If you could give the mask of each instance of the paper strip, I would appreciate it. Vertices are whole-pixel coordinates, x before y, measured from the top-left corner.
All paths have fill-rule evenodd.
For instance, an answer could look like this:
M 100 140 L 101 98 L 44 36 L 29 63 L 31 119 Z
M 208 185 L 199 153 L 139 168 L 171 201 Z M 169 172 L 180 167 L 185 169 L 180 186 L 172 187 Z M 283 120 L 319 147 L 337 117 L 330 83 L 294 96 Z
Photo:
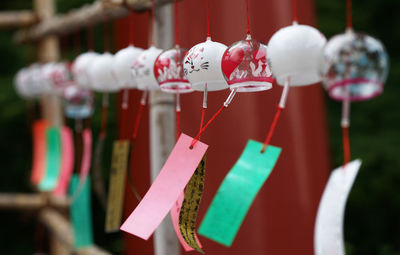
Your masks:
M 33 149 L 32 166 L 31 181 L 35 186 L 41 181 L 45 174 L 46 164 L 46 152 L 47 148 L 46 139 L 46 134 L 47 124 L 45 120 L 39 120 L 34 122 L 32 130 L 33 136 Z
M 195 250 L 189 246 L 185 241 L 181 234 L 179 227 L 179 216 L 181 208 L 184 198 L 184 192 L 182 192 L 170 211 L 171 218 L 174 229 L 177 236 L 182 246 L 186 252 L 191 251 Z
M 76 198 L 72 203 L 70 207 L 70 215 L 74 232 L 74 245 L 76 248 L 80 248 L 89 246 L 93 245 L 92 219 L 91 216 L 91 205 L 90 190 L 91 192 L 90 183 L 90 178 L 87 178 L 83 187 L 82 191 L 78 194 Z M 79 184 L 80 178 L 75 174 L 71 178 L 70 193 L 71 195 L 75 192 Z
M 316 220 L 314 236 L 314 250 L 316 255 L 345 255 L 344 239 L 343 234 L 344 217 L 346 204 L 350 192 L 361 165 L 361 160 L 355 160 L 342 167 L 336 168 L 331 174 L 322 196 L 317 215 Z
M 188 245 L 192 248 L 199 252 L 203 253 L 201 245 L 196 234 L 196 221 L 199 208 L 203 192 L 204 187 L 204 183 L 205 167 L 206 157 L 204 156 L 197 168 L 194 174 L 191 178 L 187 186 L 186 186 L 184 198 L 181 208 L 179 216 L 179 226 L 180 232 L 183 238 Z
M 106 216 L 105 229 L 106 233 L 118 231 L 121 226 L 122 215 L 123 209 L 123 204 L 125 188 L 126 176 L 126 172 L 128 164 L 129 148 L 129 140 L 119 140 L 114 142 L 112 156 L 112 161 L 111 165 L 109 189 Z
M 86 179 L 89 173 L 90 169 L 91 162 L 92 144 L 92 133 L 90 129 L 85 129 L 82 134 L 83 142 L 83 151 L 81 164 L 80 173 L 80 181 L 76 191 L 75 192 L 72 198 L 73 199 L 82 191 L 83 187 L 86 182 Z
M 39 184 L 38 188 L 42 191 L 49 191 L 54 189 L 57 183 L 60 169 L 61 161 L 61 143 L 60 130 L 57 128 L 53 127 L 48 129 L 46 133 L 47 143 L 47 161 L 46 159 L 47 164 L 45 176 Z
M 260 153 L 263 144 L 252 140 L 249 140 L 242 154 L 239 159 L 227 175 L 220 186 L 199 228 L 199 234 L 227 246 L 231 245 L 252 203 L 260 189 L 272 171 L 277 161 L 282 148 L 272 146 L 268 146 L 264 153 Z
M 73 133 L 69 127 L 64 126 L 61 131 L 62 154 L 61 163 L 61 171 L 59 179 L 56 187 L 53 193 L 58 196 L 65 196 L 67 192 L 71 176 L 73 172 L 74 166 L 74 150 Z
M 92 133 L 90 129 L 85 129 L 83 132 L 83 141 L 84 145 L 83 156 L 81 166 L 80 178 L 81 182 L 82 183 L 86 182 L 86 179 L 89 173 L 91 164 L 92 146 Z
M 122 226 L 121 230 L 137 236 L 146 240 L 150 237 L 171 209 L 193 174 L 206 151 L 209 146 L 198 141 L 192 150 L 189 148 L 193 139 L 182 133 L 179 139 L 168 158 L 161 171 L 148 191 L 142 200 Z

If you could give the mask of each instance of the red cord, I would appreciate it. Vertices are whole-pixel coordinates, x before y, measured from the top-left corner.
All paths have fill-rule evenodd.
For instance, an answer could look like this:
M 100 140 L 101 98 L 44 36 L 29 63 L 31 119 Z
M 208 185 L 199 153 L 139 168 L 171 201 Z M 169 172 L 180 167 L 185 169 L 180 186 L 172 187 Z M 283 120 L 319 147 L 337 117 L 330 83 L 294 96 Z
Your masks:
M 134 14 L 132 9 L 130 7 L 129 24 L 129 45 L 134 45 Z
M 209 4 L 209 0 L 206 0 L 206 4 L 207 20 L 207 37 L 211 37 L 210 30 L 210 19 Z
M 346 3 L 347 11 L 347 28 L 351 28 L 353 27 L 352 20 L 352 0 L 347 0 L 347 5 Z
M 151 3 L 152 4 L 151 11 L 150 16 L 151 14 L 151 36 L 150 34 L 151 38 L 151 45 L 154 45 L 154 19 L 155 5 L 154 0 L 152 0 Z
M 261 153 L 265 153 L 264 152 L 269 144 L 271 140 L 273 135 L 278 121 L 281 113 L 283 109 L 284 108 L 278 107 L 274 117 L 273 121 L 271 125 L 266 139 L 263 144 L 261 151 Z
M 105 23 L 104 21 L 103 26 L 103 31 L 104 35 L 103 33 L 104 39 L 104 52 L 109 52 L 110 50 L 110 42 L 109 44 L 110 34 L 109 27 L 106 21 Z
M 80 37 L 80 31 L 77 31 L 74 36 L 74 55 L 75 57 L 79 55 L 81 42 Z
M 123 139 L 125 135 L 126 120 L 127 110 L 126 108 L 121 108 L 121 112 L 120 115 L 121 113 L 120 122 L 120 140 L 124 140 Z
M 88 27 L 87 34 L 88 50 L 91 51 L 95 50 L 94 49 L 94 31 L 93 31 L 94 29 L 92 24 L 91 23 Z
M 293 21 L 296 22 L 298 21 L 297 16 L 297 0 L 292 0 L 293 14 Z
M 201 120 L 200 124 L 200 128 L 199 132 L 200 132 L 203 126 L 204 122 L 205 112 L 206 108 L 203 107 L 202 109 Z M 199 139 L 200 141 L 200 137 L 199 135 Z
M 179 33 L 178 28 L 178 0 L 175 0 L 174 6 L 175 8 L 175 45 L 179 45 L 179 36 L 178 31 Z
M 120 135 L 119 133 L 120 140 L 123 140 L 125 136 L 126 126 L 127 113 L 128 109 L 127 107 L 124 107 L 124 103 L 123 101 L 121 105 L 120 118 Z M 125 93 L 124 91 L 123 93 Z M 123 100 L 122 98 L 121 100 Z
M 350 149 L 349 132 L 349 128 L 347 127 L 342 127 L 342 133 L 343 145 L 344 161 L 344 165 L 348 164 L 350 162 L 351 154 Z
M 199 139 L 201 135 L 206 129 L 215 119 L 222 111 L 226 107 L 223 105 L 212 117 L 206 124 L 199 132 L 193 140 L 190 147 L 192 148 L 197 142 Z
M 175 109 L 176 117 L 176 140 L 178 140 L 180 133 L 180 111 L 176 110 Z
M 138 112 L 136 118 L 134 129 L 131 137 L 132 142 L 136 140 L 137 135 L 141 119 L 144 108 L 147 105 L 141 103 L 139 107 Z
M 246 7 L 247 23 L 247 34 L 250 34 L 250 28 L 249 13 L 249 7 L 248 0 L 246 0 Z
M 101 119 L 101 128 L 99 136 L 100 138 L 104 138 L 106 134 L 107 123 L 108 117 L 108 105 L 104 105 L 102 106 Z

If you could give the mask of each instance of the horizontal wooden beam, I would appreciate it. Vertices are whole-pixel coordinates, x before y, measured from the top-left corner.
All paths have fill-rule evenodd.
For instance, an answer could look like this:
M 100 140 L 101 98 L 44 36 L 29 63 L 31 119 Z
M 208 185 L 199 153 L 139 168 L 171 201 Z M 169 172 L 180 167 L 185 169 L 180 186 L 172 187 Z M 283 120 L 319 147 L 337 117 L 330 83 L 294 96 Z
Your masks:
M 19 11 L 1 11 L 0 14 L 0 29 L 4 28 L 8 28 L 23 27 L 30 26 L 38 22 L 38 19 L 34 12 L 27 10 L 23 10 Z
M 74 235 L 72 230 L 71 225 L 65 217 L 53 209 L 43 209 L 39 215 L 39 219 L 47 228 L 53 236 L 59 240 L 61 244 L 65 246 L 67 249 L 75 254 L 82 255 L 109 255 L 112 253 L 109 253 L 96 246 L 91 246 L 80 249 L 74 249 Z
M 14 194 L 2 193 L 0 196 L 0 210 L 37 210 L 47 206 L 63 209 L 61 208 L 68 208 L 70 202 L 68 198 L 64 197 L 57 197 L 53 195 L 48 193 L 28 194 Z
M 0 194 L 0 209 L 13 209 L 20 210 L 33 209 L 38 209 L 42 207 L 46 204 L 46 198 L 43 196 L 39 194 L 6 194 L 2 193 L 4 194 Z
M 35 41 L 49 35 L 66 35 L 90 25 L 94 25 L 98 23 L 104 22 L 104 20 L 111 20 L 127 16 L 129 13 L 127 6 L 137 12 L 144 11 L 151 8 L 151 0 L 98 0 L 93 3 L 71 11 L 65 14 L 56 15 L 55 17 L 40 23 L 28 29 L 22 29 L 15 34 L 14 40 L 18 43 L 23 43 Z M 172 2 L 174 0 L 155 0 L 157 6 Z

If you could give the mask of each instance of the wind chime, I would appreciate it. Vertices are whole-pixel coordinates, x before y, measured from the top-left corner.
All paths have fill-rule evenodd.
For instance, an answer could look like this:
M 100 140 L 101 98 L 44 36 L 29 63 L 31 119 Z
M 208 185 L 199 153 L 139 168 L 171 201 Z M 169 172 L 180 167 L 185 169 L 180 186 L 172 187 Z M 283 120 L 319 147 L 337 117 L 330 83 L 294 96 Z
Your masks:
M 298 25 L 296 15 L 296 2 L 293 0 L 293 25 L 279 30 L 271 38 L 267 46 L 260 45 L 259 48 L 264 47 L 265 51 L 253 51 L 253 59 L 258 62 L 258 66 L 250 63 L 250 69 L 253 73 L 260 69 L 260 65 L 265 65 L 265 71 L 268 75 L 262 83 L 249 83 L 245 82 L 239 83 L 245 85 L 242 89 L 250 91 L 256 91 L 271 88 L 273 80 L 272 75 L 276 78 L 278 84 L 284 86 L 277 110 L 266 139 L 263 144 L 252 140 L 248 142 L 240 158 L 226 176 L 218 190 L 199 228 L 199 234 L 230 247 L 255 197 L 272 171 L 281 153 L 281 148 L 269 145 L 271 140 L 281 112 L 285 107 L 290 86 L 301 86 L 315 83 L 321 80 L 318 75 L 318 57 L 326 41 L 323 35 L 316 29 L 305 25 Z M 225 75 L 230 74 L 231 79 L 236 79 L 244 73 L 234 70 L 233 72 L 225 71 Z M 242 56 L 246 54 L 241 51 L 233 52 L 232 56 Z M 263 61 L 262 55 L 269 61 Z
M 345 33 L 334 36 L 329 41 L 323 51 L 320 64 L 320 72 L 323 78 L 323 85 L 332 99 L 342 102 L 342 117 L 341 122 L 343 146 L 343 165 L 332 171 L 322 196 L 317 215 L 314 236 L 314 250 L 316 255 L 328 254 L 345 255 L 343 228 L 346 202 L 361 165 L 361 159 L 351 161 L 349 136 L 350 116 L 350 102 L 369 100 L 381 94 L 388 74 L 388 57 L 384 47 L 378 40 L 368 35 L 354 32 L 352 18 L 352 0 L 347 0 L 346 4 L 347 10 L 347 27 Z

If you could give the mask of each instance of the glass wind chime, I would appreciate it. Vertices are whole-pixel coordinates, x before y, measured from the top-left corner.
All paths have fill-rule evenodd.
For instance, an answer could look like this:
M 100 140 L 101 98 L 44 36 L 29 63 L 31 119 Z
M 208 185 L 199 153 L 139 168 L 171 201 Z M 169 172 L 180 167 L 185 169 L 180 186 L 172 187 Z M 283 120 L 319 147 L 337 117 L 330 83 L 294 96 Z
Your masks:
M 344 159 L 342 166 L 332 171 L 320 202 L 315 225 L 314 240 L 314 250 L 316 255 L 332 254 L 339 255 L 345 255 L 344 238 L 343 232 L 346 201 L 361 166 L 361 159 L 351 161 L 349 136 L 350 116 L 350 102 L 369 100 L 381 94 L 388 74 L 388 57 L 384 47 L 380 41 L 366 34 L 358 33 L 353 30 L 352 17 L 352 0 L 347 0 L 347 27 L 345 33 L 332 37 L 324 48 L 320 63 L 320 73 L 323 78 L 323 85 L 332 99 L 342 102 L 342 117 L 341 121 Z

